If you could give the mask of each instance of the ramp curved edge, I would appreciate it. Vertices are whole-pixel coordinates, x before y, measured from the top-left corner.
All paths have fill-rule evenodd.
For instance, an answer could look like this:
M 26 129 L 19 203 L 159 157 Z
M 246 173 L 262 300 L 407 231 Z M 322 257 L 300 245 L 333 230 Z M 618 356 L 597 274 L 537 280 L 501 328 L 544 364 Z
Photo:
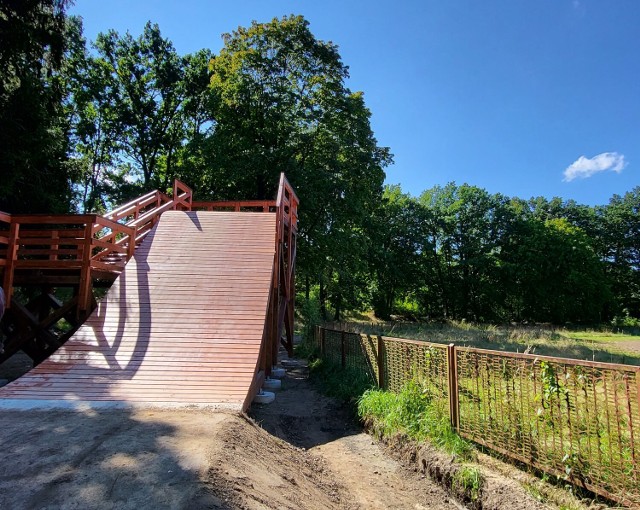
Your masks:
M 267 213 L 205 212 L 167 211 L 162 217 L 98 306 L 83 325 L 56 353 L 22 377 L 0 389 L 0 409 L 151 407 L 189 407 L 241 411 L 248 406 L 262 375 L 258 371 L 275 255 L 276 215 Z

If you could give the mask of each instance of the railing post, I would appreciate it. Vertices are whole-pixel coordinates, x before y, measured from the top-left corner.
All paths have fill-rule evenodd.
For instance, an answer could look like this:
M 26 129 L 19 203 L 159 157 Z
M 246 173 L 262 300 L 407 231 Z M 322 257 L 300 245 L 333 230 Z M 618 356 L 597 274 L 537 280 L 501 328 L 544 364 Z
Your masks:
M 58 260 L 58 252 L 59 246 L 56 240 L 59 240 L 59 232 L 56 230 L 52 230 L 51 233 L 51 239 L 52 237 L 51 245 L 51 249 L 49 257 L 49 260 Z
M 458 384 L 457 361 L 455 346 L 452 342 L 447 347 L 448 382 L 449 394 L 450 418 L 451 426 L 457 431 L 459 431 L 459 401 Z
M 384 342 L 382 336 L 378 335 L 377 338 L 377 357 L 378 379 L 378 384 L 379 388 L 384 389 L 386 381 L 384 379 Z
M 326 334 L 326 330 L 323 326 L 321 330 L 320 345 L 320 349 L 322 357 L 326 356 L 325 355 L 325 348 Z
M 5 296 L 5 305 L 7 309 L 10 308 L 11 304 L 13 285 L 15 263 L 17 259 L 19 229 L 19 225 L 16 221 L 11 221 L 8 239 L 7 255 L 3 285 Z
M 343 330 L 341 333 L 341 364 L 342 368 L 346 368 L 346 356 L 345 333 Z
M 93 242 L 93 226 L 95 219 L 85 225 L 82 248 L 81 270 L 80 277 L 78 303 L 79 318 L 83 319 L 88 316 L 91 308 L 92 292 L 91 265 L 91 258 Z
M 127 247 L 127 261 L 131 259 L 135 253 L 136 245 L 137 228 L 135 225 L 133 228 L 133 232 L 130 234 L 129 243 Z

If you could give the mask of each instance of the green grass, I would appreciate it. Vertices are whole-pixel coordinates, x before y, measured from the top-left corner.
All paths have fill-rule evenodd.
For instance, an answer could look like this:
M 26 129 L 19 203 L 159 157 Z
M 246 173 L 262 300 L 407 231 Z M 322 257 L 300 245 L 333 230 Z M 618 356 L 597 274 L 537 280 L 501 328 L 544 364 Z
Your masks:
M 428 442 L 448 454 L 453 456 L 461 463 L 449 480 L 453 493 L 472 502 L 479 500 L 484 480 L 479 469 L 475 466 L 466 464 L 477 460 L 477 453 L 472 444 L 459 436 L 451 426 L 447 410 L 442 407 L 441 401 L 431 400 L 428 386 L 418 379 L 413 379 L 406 383 L 398 394 L 376 389 L 367 390 L 358 401 L 358 415 L 378 437 L 390 439 L 400 436 L 409 438 L 418 443 Z
M 472 502 L 478 500 L 483 484 L 483 478 L 478 468 L 474 466 L 464 465 L 455 473 L 452 482 L 452 488 L 455 494 L 456 493 L 468 494 Z
M 372 380 L 365 374 L 360 371 L 348 367 L 344 368 L 324 360 L 318 358 L 310 360 L 309 367 L 311 380 L 321 388 L 322 392 L 329 396 L 339 399 L 343 402 L 355 405 L 359 398 L 371 388 L 373 384 Z
M 372 389 L 363 394 L 358 403 L 358 414 L 362 420 L 369 424 L 373 431 L 380 437 L 391 437 L 401 434 L 419 442 L 426 440 L 438 448 L 463 460 L 473 460 L 475 456 L 475 450 L 471 444 L 460 437 L 451 427 L 447 410 L 437 403 L 429 398 L 428 393 L 418 381 L 414 380 L 404 385 L 401 391 L 396 394 L 385 391 Z

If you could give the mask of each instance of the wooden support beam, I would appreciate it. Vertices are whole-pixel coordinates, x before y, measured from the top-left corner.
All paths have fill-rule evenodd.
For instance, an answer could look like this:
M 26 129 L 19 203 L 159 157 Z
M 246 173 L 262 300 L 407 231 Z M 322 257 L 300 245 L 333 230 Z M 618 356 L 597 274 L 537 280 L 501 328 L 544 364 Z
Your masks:
M 4 346 L 4 351 L 0 357 L 0 363 L 14 354 L 19 350 L 23 350 L 33 359 L 34 363 L 38 363 L 47 357 L 61 345 L 60 340 L 52 333 L 46 329 L 40 327 L 40 323 L 37 317 L 25 306 L 15 300 L 13 301 L 9 320 L 13 322 L 14 334 L 9 336 Z
M 91 270 L 92 231 L 92 224 L 87 224 L 85 231 L 85 241 L 83 246 L 82 263 L 80 275 L 80 282 L 78 294 L 78 319 L 82 320 L 88 316 L 91 310 L 92 289 Z
M 4 272 L 3 287 L 5 295 L 6 308 L 10 308 L 12 299 L 13 289 L 13 284 L 15 263 L 17 259 L 18 242 L 18 238 L 20 226 L 18 222 L 11 222 L 8 239 L 6 264 Z

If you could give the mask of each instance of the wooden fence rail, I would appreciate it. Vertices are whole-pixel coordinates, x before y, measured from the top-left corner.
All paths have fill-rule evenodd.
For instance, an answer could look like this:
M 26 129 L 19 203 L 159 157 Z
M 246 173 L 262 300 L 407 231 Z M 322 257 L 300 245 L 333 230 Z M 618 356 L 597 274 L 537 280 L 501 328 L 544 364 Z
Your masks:
M 383 389 L 398 392 L 408 381 L 418 379 L 433 404 L 449 414 L 452 426 L 464 437 L 516 460 L 568 480 L 572 483 L 627 506 L 640 507 L 640 367 L 479 349 L 356 333 L 342 330 L 316 327 L 315 340 L 323 359 L 367 373 L 373 382 Z

